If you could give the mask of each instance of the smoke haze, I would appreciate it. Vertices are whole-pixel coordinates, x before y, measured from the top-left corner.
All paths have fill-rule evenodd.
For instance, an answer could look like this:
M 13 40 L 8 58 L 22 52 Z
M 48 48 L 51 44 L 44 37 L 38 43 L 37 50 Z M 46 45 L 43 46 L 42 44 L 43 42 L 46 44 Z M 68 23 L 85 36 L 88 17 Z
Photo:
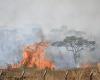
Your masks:
M 93 52 L 91 56 L 90 55 L 86 55 L 89 57 L 90 61 L 93 59 L 93 61 L 100 61 L 100 56 L 99 58 L 100 53 L 98 52 L 100 52 L 99 48 L 100 48 L 100 26 L 100 4 L 99 6 L 100 1 L 98 0 L 82 0 L 84 1 L 76 0 L 0 0 L 0 65 L 3 65 L 11 63 L 15 63 L 20 60 L 22 56 L 21 51 L 22 53 L 22 48 L 25 44 L 29 44 L 33 42 L 40 41 L 42 40 L 40 39 L 44 39 L 48 41 L 55 41 L 59 40 L 59 41 L 64 39 L 66 35 L 72 35 L 72 34 L 80 36 L 87 38 L 91 40 L 95 40 L 97 43 L 95 54 Z M 63 63 L 61 57 L 56 55 L 51 59 L 55 59 L 55 56 L 57 60 L 53 60 L 58 64 Z M 69 64 L 74 62 L 72 56 L 70 56 L 72 54 L 68 54 L 70 55 L 67 55 L 66 61 L 68 60 L 69 56 L 71 57 L 72 61 L 73 62 L 64 62 L 67 64 L 70 66 L 74 66 L 74 64 Z M 48 51 L 47 51 L 50 58 L 50 51 L 51 51 L 55 50 L 50 47 Z M 56 51 L 57 54 L 60 51 Z M 52 51 L 52 57 L 54 54 L 53 53 Z M 61 62 L 59 63 L 58 63 L 60 59 Z

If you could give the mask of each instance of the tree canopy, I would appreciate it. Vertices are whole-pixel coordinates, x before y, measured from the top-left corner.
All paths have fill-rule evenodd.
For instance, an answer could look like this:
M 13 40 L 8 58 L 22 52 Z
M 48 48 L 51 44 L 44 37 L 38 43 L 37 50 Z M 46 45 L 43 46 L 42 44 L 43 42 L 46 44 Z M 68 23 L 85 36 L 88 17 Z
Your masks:
M 85 39 L 81 37 L 72 36 L 68 36 L 62 41 L 53 42 L 52 45 L 58 47 L 62 47 L 62 46 L 66 48 L 66 50 L 71 51 L 72 52 L 74 56 L 75 64 L 77 64 L 78 60 L 78 59 L 80 56 L 80 52 L 83 50 L 87 50 L 87 48 L 90 52 L 91 51 L 95 50 L 95 46 L 96 42 L 95 41 L 91 41 L 87 39 Z

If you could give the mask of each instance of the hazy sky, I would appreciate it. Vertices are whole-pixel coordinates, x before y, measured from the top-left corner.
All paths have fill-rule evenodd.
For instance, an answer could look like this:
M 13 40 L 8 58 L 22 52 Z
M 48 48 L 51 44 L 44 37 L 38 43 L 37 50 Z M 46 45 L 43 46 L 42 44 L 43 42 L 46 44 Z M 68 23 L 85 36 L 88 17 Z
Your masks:
M 43 30 L 49 29 L 51 27 L 58 27 L 63 25 L 67 25 L 69 29 L 74 29 L 87 31 L 94 34 L 98 34 L 100 29 L 100 0 L 0 0 L 0 26 L 19 26 L 29 25 L 33 24 L 41 26 L 45 29 Z

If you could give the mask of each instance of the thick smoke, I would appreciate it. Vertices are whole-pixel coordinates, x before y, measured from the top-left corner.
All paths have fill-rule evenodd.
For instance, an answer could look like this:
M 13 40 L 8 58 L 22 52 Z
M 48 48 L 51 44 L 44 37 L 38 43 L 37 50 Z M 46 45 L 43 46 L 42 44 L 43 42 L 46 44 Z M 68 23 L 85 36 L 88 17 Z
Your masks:
M 62 41 L 66 36 L 72 36 L 72 35 L 80 37 L 80 36 L 85 38 L 88 39 L 92 40 L 94 39 L 93 35 L 91 38 L 91 36 L 86 34 L 86 33 L 79 31 L 72 30 L 68 30 L 66 26 L 61 26 L 61 28 L 55 29 L 57 28 L 53 28 L 45 32 L 44 30 L 37 26 L 33 26 L 35 25 L 28 27 L 27 27 L 10 28 L 10 27 L 1 28 L 0 31 L 0 55 L 1 53 L 0 60 L 0 66 L 5 66 L 6 68 L 6 65 L 11 64 L 18 63 L 22 58 L 22 52 L 25 45 L 33 43 L 42 41 L 46 41 L 49 42 L 50 46 L 46 49 L 46 58 L 47 58 L 53 61 L 55 64 L 58 70 L 59 69 L 72 68 L 76 67 L 74 62 L 73 55 L 71 52 L 66 51 L 65 47 L 58 47 L 60 48 L 52 46 L 51 47 L 52 42 L 58 41 Z M 97 57 L 97 49 L 94 54 L 94 52 L 89 53 L 86 51 L 84 51 L 81 55 L 79 62 L 80 63 L 88 63 L 95 62 L 99 61 L 99 57 Z M 96 57 L 95 55 L 96 53 Z
M 22 59 L 22 52 L 25 45 L 30 44 L 32 43 L 41 41 L 41 37 L 39 36 L 41 35 L 37 34 L 41 32 L 41 29 L 37 27 L 34 28 L 34 25 L 32 28 L 32 26 L 28 28 L 21 27 L 19 28 L 9 28 L 11 27 L 0 28 L 0 66 L 4 66 L 3 67 L 9 64 L 13 64 L 16 63 Z
M 51 58 L 55 63 L 56 61 L 56 66 L 57 64 L 58 68 L 62 69 L 63 68 L 72 68 L 76 67 L 74 62 L 73 53 L 69 52 L 64 48 L 66 47 L 58 47 L 60 48 L 56 47 L 49 47 L 48 52 L 47 53 L 49 58 Z M 54 28 L 50 30 L 49 34 L 48 32 L 49 38 L 47 35 L 47 37 L 50 41 L 50 38 L 52 42 L 59 41 L 63 41 L 66 36 L 70 36 L 83 37 L 83 38 L 91 41 L 91 40 L 96 41 L 94 36 L 93 35 L 89 35 L 84 32 L 80 31 L 70 30 L 68 30 L 66 26 L 62 26 L 61 28 L 57 29 Z M 96 49 L 95 51 L 91 52 L 93 51 L 89 52 L 88 50 L 82 51 L 80 56 L 79 59 L 78 63 L 81 64 L 88 64 L 88 63 L 92 64 L 98 62 L 99 60 L 96 55 L 98 53 L 96 52 L 97 50 L 97 43 L 96 45 Z M 61 65 L 62 63 L 62 67 Z

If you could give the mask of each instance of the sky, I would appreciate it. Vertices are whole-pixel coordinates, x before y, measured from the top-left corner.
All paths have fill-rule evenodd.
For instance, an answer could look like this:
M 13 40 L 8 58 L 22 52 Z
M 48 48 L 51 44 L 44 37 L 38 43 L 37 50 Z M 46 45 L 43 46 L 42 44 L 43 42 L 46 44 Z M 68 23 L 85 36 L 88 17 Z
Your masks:
M 27 27 L 31 27 L 27 25 L 36 25 L 42 27 L 42 28 L 44 31 L 48 31 L 49 29 L 53 27 L 54 28 L 58 28 L 63 25 L 68 27 L 68 29 L 74 29 L 89 32 L 87 33 L 93 34 L 95 35 L 100 34 L 100 21 L 100 4 L 99 6 L 100 0 L 0 0 L 0 26 L 6 27 L 4 26 L 18 27 L 22 26 Z

